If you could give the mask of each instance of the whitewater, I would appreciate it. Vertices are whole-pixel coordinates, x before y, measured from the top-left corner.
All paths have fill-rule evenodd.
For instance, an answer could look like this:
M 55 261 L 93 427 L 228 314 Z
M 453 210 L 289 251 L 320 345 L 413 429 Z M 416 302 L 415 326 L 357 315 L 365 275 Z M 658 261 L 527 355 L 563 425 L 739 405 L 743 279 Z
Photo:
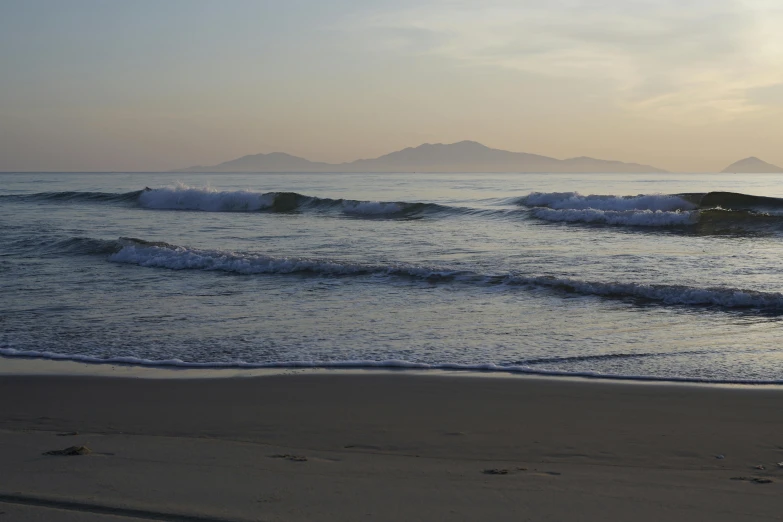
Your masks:
M 455 174 L 330 174 L 0 173 L 0 286 L 2 290 L 0 356 L 163 367 L 236 368 L 295 367 L 436 369 L 626 379 L 744 383 L 783 383 L 783 352 L 779 324 L 783 316 L 783 275 L 779 267 L 783 242 L 783 194 L 774 175 L 745 175 Z

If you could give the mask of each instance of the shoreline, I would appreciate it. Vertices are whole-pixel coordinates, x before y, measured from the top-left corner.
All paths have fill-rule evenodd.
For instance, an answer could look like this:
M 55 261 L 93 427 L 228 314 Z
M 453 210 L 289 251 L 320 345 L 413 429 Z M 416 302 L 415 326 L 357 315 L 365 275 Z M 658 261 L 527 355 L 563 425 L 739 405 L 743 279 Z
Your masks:
M 130 379 L 107 376 L 11 375 L 0 377 L 0 510 L 14 515 L 13 520 L 77 520 L 68 516 L 88 513 L 96 520 L 111 520 L 112 514 L 144 513 L 151 519 L 268 520 L 522 520 L 707 520 L 780 520 L 779 502 L 783 480 L 783 396 L 780 388 L 693 386 L 649 386 L 613 381 L 537 378 L 507 378 L 416 375 L 412 372 L 287 374 L 225 379 Z M 90 455 L 60 457 L 45 453 L 86 445 Z
M 498 369 L 487 369 L 422 367 L 348 364 L 320 365 L 299 364 L 266 366 L 196 366 L 165 364 L 137 364 L 126 362 L 79 361 L 67 358 L 53 359 L 36 355 L 14 355 L 0 354 L 0 377 L 17 375 L 38 376 L 65 376 L 135 378 L 140 379 L 213 379 L 265 377 L 283 375 L 352 375 L 375 374 L 476 378 L 513 379 L 539 379 L 560 381 L 597 382 L 640 385 L 713 387 L 735 389 L 743 388 L 774 389 L 783 389 L 783 381 L 757 381 L 747 380 L 725 381 L 700 379 L 590 374 L 581 373 L 521 371 Z

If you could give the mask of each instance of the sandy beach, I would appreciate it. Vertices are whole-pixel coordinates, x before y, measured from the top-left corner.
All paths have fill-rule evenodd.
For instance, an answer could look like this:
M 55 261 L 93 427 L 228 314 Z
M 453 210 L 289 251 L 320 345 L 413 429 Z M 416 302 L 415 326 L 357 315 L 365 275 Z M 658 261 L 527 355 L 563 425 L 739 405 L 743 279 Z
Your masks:
M 699 520 L 722 521 L 783 519 L 780 497 L 783 489 L 783 389 L 652 384 L 533 378 L 508 378 L 377 372 L 359 372 L 214 379 L 153 379 L 38 375 L 0 376 L 0 520 L 370 520 Z M 89 455 L 63 456 L 44 454 L 74 446 L 89 447 Z

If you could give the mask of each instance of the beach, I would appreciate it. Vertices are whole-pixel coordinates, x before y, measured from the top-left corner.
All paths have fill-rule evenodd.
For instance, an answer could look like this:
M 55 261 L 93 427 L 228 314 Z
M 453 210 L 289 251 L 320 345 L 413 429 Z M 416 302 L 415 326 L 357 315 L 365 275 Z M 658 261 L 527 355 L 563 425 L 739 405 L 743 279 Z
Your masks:
M 470 1 L 56 1 L 0 0 L 0 342 L 0 522 L 342 522 L 365 521 L 704 522 L 783 521 L 783 95 L 783 3 L 770 0 L 707 2 Z
M 0 375 L 0 510 L 7 520 L 521 520 L 779 520 L 783 467 L 783 391 L 775 387 L 732 387 L 427 372 L 286 372 L 265 376 L 217 378 L 153 378 L 74 375 Z M 84 445 L 91 453 L 73 456 L 44 454 Z

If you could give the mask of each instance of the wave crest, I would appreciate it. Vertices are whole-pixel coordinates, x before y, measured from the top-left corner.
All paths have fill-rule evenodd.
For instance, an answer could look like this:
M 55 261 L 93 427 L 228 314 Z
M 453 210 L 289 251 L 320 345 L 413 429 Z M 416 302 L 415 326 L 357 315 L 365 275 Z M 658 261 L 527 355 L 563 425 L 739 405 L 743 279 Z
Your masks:
M 164 210 L 193 210 L 213 212 L 246 212 L 263 211 L 284 212 L 310 210 L 339 211 L 347 215 L 364 216 L 407 216 L 417 213 L 445 211 L 450 209 L 433 203 L 366 201 L 314 197 L 292 192 L 269 192 L 263 193 L 246 190 L 234 191 L 219 191 L 210 187 L 197 188 L 180 184 L 173 187 L 141 191 L 139 198 L 140 205 L 145 208 Z
M 310 196 L 293 192 L 260 192 L 248 190 L 221 191 L 211 187 L 192 187 L 180 183 L 171 187 L 133 191 L 124 193 L 82 192 L 51 192 L 22 195 L 0 195 L 1 200 L 12 201 L 77 202 L 127 204 L 134 203 L 142 208 L 161 210 L 188 210 L 212 212 L 320 212 L 369 219 L 417 219 L 425 216 L 438 218 L 451 215 L 482 216 L 487 218 L 518 219 L 520 215 L 546 221 L 640 227 L 700 227 L 690 230 L 706 234 L 756 231 L 778 233 L 783 227 L 783 199 L 725 192 L 688 193 L 669 195 L 656 194 L 629 196 L 605 195 L 583 195 L 577 192 L 532 192 L 526 196 L 494 201 L 524 207 L 515 209 L 474 208 L 423 202 L 388 201 L 368 201 Z
M 484 286 L 495 286 L 499 285 L 544 288 L 581 295 L 626 299 L 637 299 L 669 305 L 689 305 L 776 310 L 783 310 L 783 293 L 717 287 L 704 288 L 682 285 L 587 281 L 549 276 L 525 276 L 513 274 L 486 275 L 470 271 L 401 264 L 393 265 L 375 265 L 316 259 L 255 255 L 224 251 L 191 249 L 165 244 L 144 244 L 135 242 L 126 245 L 108 258 L 111 262 L 134 264 L 139 266 L 180 270 L 186 269 L 228 272 L 247 275 L 256 274 L 287 274 L 306 273 L 330 276 L 348 276 L 353 275 L 405 277 L 432 282 L 453 282 Z
M 307 273 L 333 276 L 356 275 L 386 275 L 405 276 L 428 280 L 443 280 L 455 277 L 463 272 L 450 270 L 441 270 L 409 265 L 372 265 L 293 257 L 277 257 L 255 254 L 247 254 L 227 251 L 191 249 L 165 244 L 165 246 L 140 244 L 127 244 L 108 258 L 111 262 L 133 264 L 145 267 L 166 268 L 176 270 L 191 269 L 228 272 L 246 275 L 257 274 L 286 274 Z
M 512 278 L 509 283 L 516 284 L 548 287 L 578 294 L 615 298 L 635 298 L 670 305 L 686 305 L 715 306 L 725 308 L 751 308 L 771 310 L 783 310 L 783 292 L 767 292 L 719 287 L 707 288 L 682 285 L 609 282 L 595 282 L 545 276 L 537 277 L 528 277 Z
M 613 225 L 653 227 L 683 226 L 691 225 L 697 222 L 699 218 L 698 212 L 649 210 L 628 210 L 624 211 L 589 209 L 580 210 L 572 209 L 535 208 L 531 210 L 533 216 L 539 219 L 555 222 L 584 223 L 597 223 Z
M 136 201 L 144 191 L 138 190 L 124 193 L 113 193 L 81 191 L 45 192 L 41 193 L 14 195 L 0 195 L 0 199 L 14 201 L 75 202 L 114 203 L 129 202 Z
M 170 188 L 163 188 L 143 191 L 139 197 L 139 202 L 142 207 L 153 209 L 184 210 L 195 210 L 215 212 L 244 212 L 257 211 L 273 207 L 277 193 L 260 193 L 243 190 L 237 191 L 220 191 L 210 187 L 194 188 L 179 184 Z M 283 196 L 281 200 L 297 199 Z
M 697 231 L 708 233 L 731 232 L 783 226 L 783 220 L 780 215 L 770 214 L 767 209 L 773 208 L 773 203 L 778 202 L 783 206 L 783 200 L 739 194 L 718 192 L 670 195 L 611 196 L 599 195 L 584 196 L 576 192 L 541 193 L 534 192 L 513 202 L 525 206 L 534 218 L 552 222 L 582 223 L 642 227 L 686 227 L 702 225 Z
M 576 192 L 560 192 L 550 193 L 534 192 L 516 201 L 520 204 L 530 207 L 544 207 L 560 210 L 568 209 L 573 210 L 583 210 L 587 209 L 611 211 L 655 211 L 668 212 L 692 210 L 696 208 L 695 204 L 685 199 L 675 195 L 659 195 L 661 194 L 631 196 L 593 195 L 584 196 Z

